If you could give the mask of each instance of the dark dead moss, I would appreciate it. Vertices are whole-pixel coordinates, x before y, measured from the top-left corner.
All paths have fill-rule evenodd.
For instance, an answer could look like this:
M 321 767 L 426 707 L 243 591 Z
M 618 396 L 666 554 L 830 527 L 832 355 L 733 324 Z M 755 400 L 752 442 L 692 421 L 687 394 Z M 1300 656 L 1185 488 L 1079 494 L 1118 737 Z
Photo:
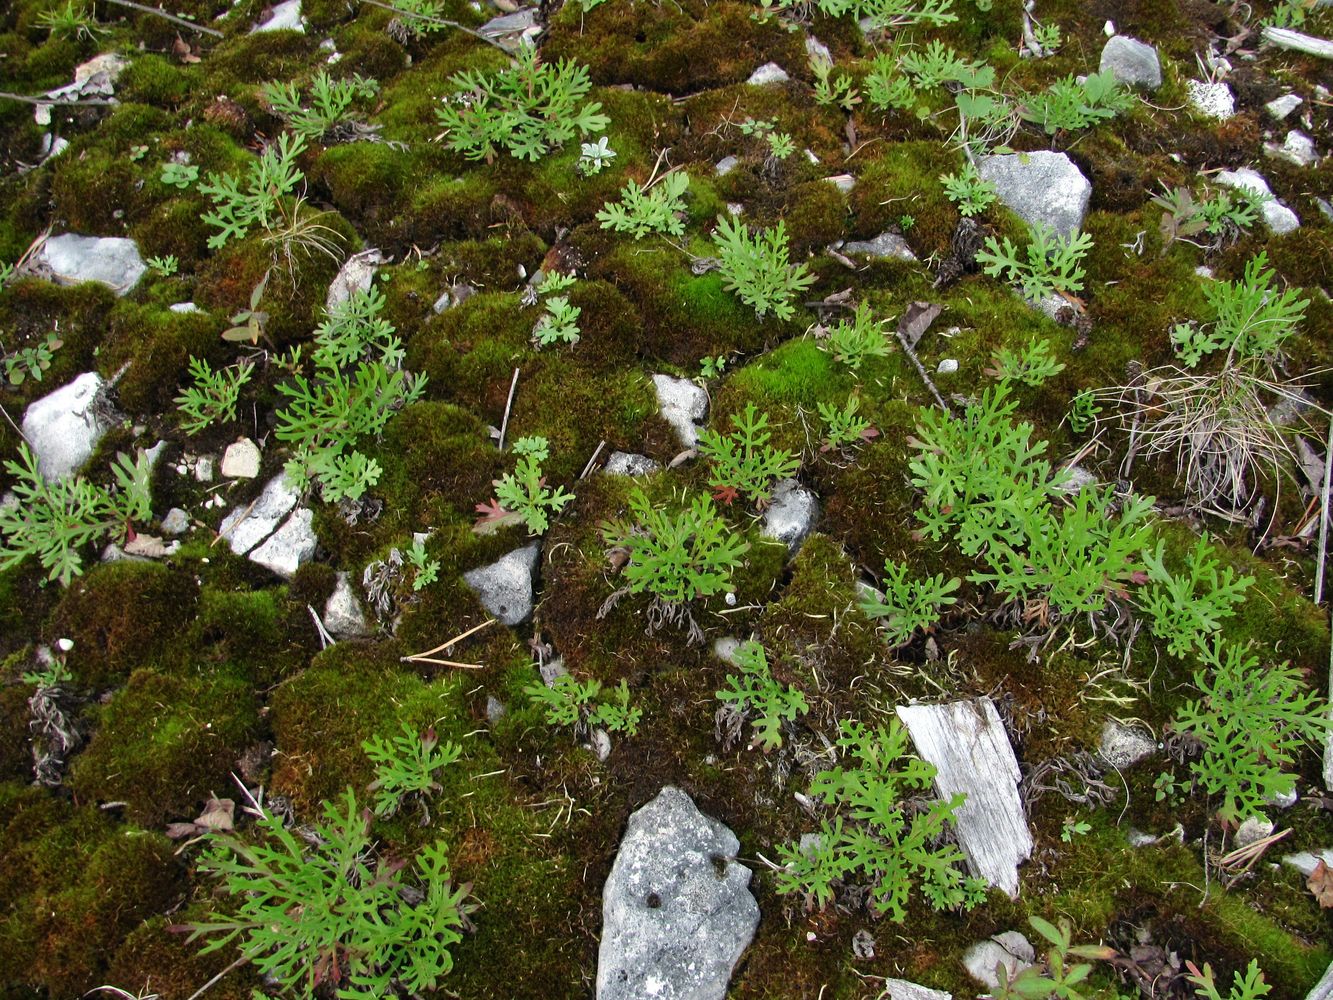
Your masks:
M 200 956 L 200 943 L 185 945 L 183 933 L 170 929 L 174 925 L 205 918 L 203 911 L 187 911 L 170 919 L 156 916 L 145 921 L 128 935 L 111 960 L 106 979 L 131 992 L 152 992 L 162 1000 L 188 1000 L 202 984 L 221 976 L 208 993 L 215 1000 L 252 1000 L 253 992 L 261 988 L 262 982 L 257 971 L 248 963 L 222 974 L 233 961 L 231 953 L 227 948 Z
M 31 776 L 33 762 L 29 742 L 29 716 L 28 701 L 32 688 L 16 683 L 17 677 L 6 677 L 4 684 L 0 689 L 0 782 L 23 781 Z

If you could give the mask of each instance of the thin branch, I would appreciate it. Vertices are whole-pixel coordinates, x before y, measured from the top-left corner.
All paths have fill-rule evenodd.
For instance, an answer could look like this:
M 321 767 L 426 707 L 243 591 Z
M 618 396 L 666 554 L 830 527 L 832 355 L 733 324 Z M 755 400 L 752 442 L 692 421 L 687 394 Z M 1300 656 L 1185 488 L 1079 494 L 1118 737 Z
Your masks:
M 495 39 L 491 38 L 477 30 L 467 27 L 456 21 L 406 11 L 380 0 L 361 0 L 369 5 L 393 12 L 410 21 L 420 21 L 455 28 L 510 55 L 513 53 Z
M 606 443 L 605 439 L 602 439 L 586 464 L 578 479 L 583 479 L 588 475 Z
M 902 330 L 898 328 L 896 332 L 897 338 L 904 351 L 912 362 L 922 380 L 927 387 L 942 410 L 948 415 L 952 412 L 939 392 L 913 348 L 908 342 Z
M 498 446 L 498 450 L 503 452 L 507 427 L 513 400 L 519 375 L 520 369 L 516 367 L 514 371 L 501 424 Z
M 400 662 L 413 662 L 424 659 L 445 650 L 466 638 L 495 623 L 495 619 L 487 619 L 487 620 L 442 643 L 431 649 L 421 653 L 408 655 L 400 658 Z
M 110 106 L 117 105 L 121 103 L 113 98 L 89 98 L 69 100 L 57 98 L 18 94 L 0 91 L 0 98 L 40 106 Z
M 162 18 L 176 25 L 204 34 L 219 38 L 223 37 L 224 33 L 222 31 L 194 23 L 161 10 L 137 3 L 132 0 L 106 0 L 106 2 Z
M 1325 564 L 1330 508 L 1330 478 L 1333 473 L 1333 418 L 1330 418 L 1329 432 L 1326 442 L 1326 451 L 1324 469 L 1317 565 L 1316 563 L 1315 604 L 1321 603 L 1325 572 Z

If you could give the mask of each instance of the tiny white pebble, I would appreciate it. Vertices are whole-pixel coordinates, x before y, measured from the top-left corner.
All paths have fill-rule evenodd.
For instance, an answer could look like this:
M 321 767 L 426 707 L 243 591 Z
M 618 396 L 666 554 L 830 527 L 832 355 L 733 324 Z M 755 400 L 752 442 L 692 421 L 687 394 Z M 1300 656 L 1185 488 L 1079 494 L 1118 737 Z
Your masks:
M 951 374 L 957 372 L 960 363 L 955 359 L 947 358 L 941 360 L 937 367 L 937 374 Z
M 61 638 L 57 640 L 56 645 L 59 650 L 66 653 L 70 651 L 74 648 L 74 641 L 68 638 Z

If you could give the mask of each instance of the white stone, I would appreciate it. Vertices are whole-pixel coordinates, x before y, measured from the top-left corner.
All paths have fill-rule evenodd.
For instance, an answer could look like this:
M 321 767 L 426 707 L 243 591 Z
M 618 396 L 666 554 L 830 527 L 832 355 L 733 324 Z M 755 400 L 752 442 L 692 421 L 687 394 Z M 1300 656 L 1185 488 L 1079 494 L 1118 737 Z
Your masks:
M 262 456 L 260 450 L 250 438 L 241 438 L 229 445 L 224 453 L 220 468 L 221 476 L 228 478 L 240 478 L 251 479 L 258 476 L 260 469 Z
M 118 296 L 123 295 L 135 286 L 147 269 L 134 241 L 126 238 L 85 236 L 68 233 L 46 239 L 35 256 L 32 266 L 35 272 L 63 284 L 70 285 L 92 281 L 108 285 Z
M 706 417 L 708 405 L 708 394 L 692 381 L 662 374 L 653 374 L 652 379 L 658 400 L 661 415 L 675 430 L 682 443 L 689 448 L 695 447 L 698 439 L 698 424 Z
M 481 603 L 492 616 L 506 626 L 518 625 L 531 615 L 533 605 L 534 581 L 540 556 L 540 543 L 534 542 L 524 547 L 510 552 L 493 563 L 464 573 L 463 580 L 477 595 Z
M 775 62 L 769 62 L 756 69 L 747 80 L 747 84 L 759 86 L 787 82 L 790 78 L 787 72 Z
M 1235 111 L 1234 96 L 1229 86 L 1221 82 L 1212 83 L 1192 80 L 1187 80 L 1186 84 L 1188 101 L 1195 110 L 1204 115 L 1219 120 L 1226 120 L 1234 116 Z
M 178 507 L 172 507 L 163 518 L 160 526 L 163 534 L 169 536 L 177 536 L 186 532 L 190 526 L 190 517 L 186 511 Z
M 279 472 L 265 486 L 258 498 L 251 503 L 238 505 L 223 520 L 219 529 L 219 535 L 226 538 L 233 552 L 238 555 L 244 555 L 270 535 L 293 508 L 299 499 L 299 492 L 288 483 L 285 473 Z
M 740 163 L 739 158 L 734 155 L 728 155 L 716 163 L 715 168 L 715 175 L 719 177 L 725 176 L 732 172 Z
M 334 636 L 339 639 L 349 639 L 365 637 L 371 632 L 366 616 L 347 572 L 339 571 L 336 577 L 335 589 L 326 602 L 322 616 L 325 627 Z
M 197 461 L 194 467 L 194 474 L 196 481 L 203 483 L 212 482 L 214 478 L 214 462 L 212 458 L 208 456 L 202 456 Z
M 838 190 L 844 194 L 850 193 L 855 187 L 856 183 L 856 179 L 853 175 L 845 173 L 824 178 L 825 181 L 834 185 Z
M 1314 852 L 1304 851 L 1284 856 L 1283 862 L 1295 868 L 1307 879 L 1322 860 L 1326 866 L 1333 867 L 1333 848 L 1326 848 Z
M 91 372 L 82 374 L 66 385 L 28 405 L 21 424 L 22 430 L 36 457 L 40 474 L 48 483 L 76 472 L 89 458 L 110 425 L 98 413 L 94 404 L 104 384 L 100 375 Z
M 1156 741 L 1138 730 L 1108 719 L 1104 724 L 1101 735 L 1100 754 L 1110 764 L 1118 770 L 1126 769 L 1157 751 Z
M 1129 86 L 1142 86 L 1154 90 L 1161 86 L 1162 78 L 1159 57 L 1154 47 L 1128 36 L 1112 35 L 1105 44 L 1100 57 L 1100 72 L 1106 73 L 1109 69 L 1119 83 Z
M 290 579 L 303 564 L 313 557 L 317 548 L 318 540 L 313 528 L 313 512 L 308 508 L 298 508 L 276 532 L 248 555 L 251 560 L 285 579 Z
M 959 369 L 959 363 L 957 359 L 948 358 L 939 360 L 936 370 L 937 374 L 951 374 L 956 373 Z
M 773 489 L 771 501 L 764 513 L 761 535 L 787 544 L 789 554 L 794 554 L 813 528 L 820 514 L 820 507 L 817 495 L 811 490 L 800 485 L 796 480 L 788 478 L 777 483 Z
M 994 184 L 998 199 L 1030 226 L 1045 224 L 1057 235 L 1074 235 L 1079 231 L 1085 216 L 1092 189 L 1091 185 L 1066 154 L 1048 151 L 983 156 L 979 158 L 978 171 L 982 179 Z
M 841 252 L 846 255 L 865 255 L 873 259 L 888 260 L 898 260 L 906 262 L 916 261 L 917 258 L 904 238 L 899 234 L 887 230 L 870 240 L 858 241 L 848 241 L 842 245 Z
M 1319 158 L 1313 141 L 1310 136 L 1297 130 L 1290 130 L 1281 145 L 1266 143 L 1264 148 L 1267 155 L 1283 160 L 1299 167 L 1309 167 L 1314 165 Z
M 168 307 L 171 312 L 178 314 L 186 314 L 197 313 L 201 311 L 197 305 L 191 301 L 175 303 Z
M 251 29 L 251 34 L 255 33 L 282 30 L 291 30 L 304 34 L 305 24 L 301 8 L 301 0 L 284 0 L 272 7 L 268 18 Z
M 1302 102 L 1302 98 L 1294 94 L 1288 94 L 1267 103 L 1264 108 L 1274 120 L 1281 121 L 1290 115 Z
M 1274 823 L 1256 816 L 1251 816 L 1241 823 L 1234 836 L 1234 847 L 1238 849 L 1246 847 L 1271 835 L 1275 827 Z
M 374 279 L 377 266 L 385 261 L 380 249 L 371 248 L 352 255 L 344 263 L 330 285 L 326 297 L 326 310 L 331 311 L 338 305 L 349 300 L 357 292 L 365 292 L 369 290 Z
M 952 994 L 920 985 L 906 980 L 891 978 L 884 980 L 884 991 L 882 995 L 882 1000 L 952 1000 Z
M 805 35 L 804 44 L 808 58 L 812 61 L 822 61 L 831 64 L 833 60 L 830 49 L 816 37 L 812 35 Z
M 660 463 L 640 454 L 616 451 L 611 453 L 606 462 L 602 471 L 608 475 L 628 476 L 635 477 L 649 474 L 660 469 Z
M 972 945 L 964 955 L 964 967 L 972 978 L 991 989 L 998 988 L 997 966 L 1004 965 L 1010 981 L 1020 972 L 1034 963 L 1035 951 L 1023 935 L 1013 931 L 1007 931 Z
M 908 730 L 920 757 L 936 767 L 935 791 L 945 802 L 961 792 L 966 798 L 955 813 L 955 829 L 959 846 L 966 856 L 970 872 L 1015 898 L 1019 890 L 1018 865 L 1031 856 L 1033 842 L 1018 790 L 1021 775 L 1010 741 L 992 701 L 988 697 L 936 705 L 897 706 L 896 713 Z
M 1275 198 L 1263 176 L 1249 168 L 1240 168 L 1234 171 L 1227 170 L 1219 171 L 1214 180 L 1217 184 L 1234 189 L 1247 191 L 1266 199 L 1260 204 L 1260 210 L 1270 231 L 1280 236 L 1299 228 L 1300 222 L 1294 212 Z

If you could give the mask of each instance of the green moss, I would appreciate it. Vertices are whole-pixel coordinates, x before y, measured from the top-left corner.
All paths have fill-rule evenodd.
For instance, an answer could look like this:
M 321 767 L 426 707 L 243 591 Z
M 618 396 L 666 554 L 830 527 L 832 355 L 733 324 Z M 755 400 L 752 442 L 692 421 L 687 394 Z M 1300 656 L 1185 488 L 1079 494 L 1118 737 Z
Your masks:
M 282 587 L 264 590 L 246 588 L 236 589 L 226 581 L 205 585 L 200 594 L 197 614 L 191 623 L 187 644 L 200 658 L 210 663 L 243 665 L 256 687 L 270 687 L 302 665 L 313 651 L 315 638 L 310 632 L 308 613 L 300 600 L 287 600 Z
M 79 687 L 101 689 L 116 683 L 138 668 L 151 665 L 192 617 L 198 597 L 197 584 L 188 573 L 159 564 L 124 561 L 92 566 L 69 586 L 45 628 L 51 641 L 64 637 L 75 642 L 67 663 Z
M 376 489 L 391 498 L 388 511 L 410 517 L 411 511 L 417 508 L 416 498 L 422 496 L 439 500 L 465 517 L 489 494 L 492 479 L 499 474 L 500 459 L 483 424 L 470 412 L 452 404 L 430 401 L 409 406 L 399 413 L 387 428 L 383 445 L 385 473 Z M 416 526 L 404 523 L 405 530 Z
M 792 259 L 799 261 L 808 253 L 819 251 L 843 236 L 848 214 L 848 208 L 843 193 L 827 180 L 817 180 L 797 187 L 790 193 L 787 206 L 782 215 L 789 236 Z
M 485 419 L 498 419 L 502 416 L 514 367 L 518 366 L 527 351 L 532 325 L 537 320 L 533 311 L 521 309 L 514 295 L 484 293 L 475 295 L 427 323 L 407 343 L 407 364 L 411 369 L 424 372 L 429 376 L 428 394 L 471 406 Z
M 945 195 L 938 177 L 957 170 L 949 161 L 941 162 L 938 142 L 911 141 L 895 143 L 881 149 L 871 160 L 860 167 L 857 184 L 848 197 L 856 218 L 852 230 L 859 238 L 870 238 L 898 223 L 903 215 L 910 215 L 916 221 L 906 237 L 919 257 L 948 252 L 951 236 L 959 218 L 957 211 Z
M 116 300 L 110 289 L 97 283 L 86 283 L 72 287 L 61 287 L 48 282 L 33 279 L 14 282 L 0 297 L 0 327 L 6 334 L 6 346 L 30 346 L 44 342 L 49 333 L 57 331 L 63 342 L 40 382 L 29 378 L 21 387 L 0 386 L 0 399 L 11 413 L 18 413 L 28 403 L 62 385 L 93 366 L 110 310 Z
M 143 53 L 134 59 L 118 80 L 117 89 L 121 99 L 159 107 L 180 105 L 187 99 L 194 84 L 194 74 L 190 68 L 173 64 L 164 57 L 151 53 Z
M 201 92 L 236 96 L 236 83 L 258 84 L 272 80 L 287 80 L 302 70 L 319 42 L 314 36 L 290 31 L 270 31 L 251 34 L 241 34 L 230 36 L 212 48 L 207 59 L 199 66 L 203 72 Z
M 192 920 L 205 918 L 202 912 L 189 911 L 175 915 L 171 920 L 158 916 L 151 917 L 129 934 L 111 960 L 107 980 L 135 994 L 154 993 L 162 1000 L 187 1000 L 202 984 L 220 976 L 208 993 L 212 1000 L 252 1000 L 252 990 L 261 990 L 262 982 L 256 970 L 248 963 L 222 974 L 233 961 L 230 951 L 225 948 L 207 955 L 200 955 L 200 943 L 186 945 L 180 932 L 171 929 L 171 924 L 187 924 Z
M 121 403 L 127 412 L 138 417 L 175 410 L 174 398 L 185 384 L 189 384 L 188 363 L 191 356 L 208 358 L 216 365 L 229 363 L 232 353 L 220 340 L 221 320 L 204 313 L 178 314 L 165 308 L 120 301 L 112 311 L 104 350 L 99 359 L 99 368 L 111 376 L 128 363 L 118 387 Z

